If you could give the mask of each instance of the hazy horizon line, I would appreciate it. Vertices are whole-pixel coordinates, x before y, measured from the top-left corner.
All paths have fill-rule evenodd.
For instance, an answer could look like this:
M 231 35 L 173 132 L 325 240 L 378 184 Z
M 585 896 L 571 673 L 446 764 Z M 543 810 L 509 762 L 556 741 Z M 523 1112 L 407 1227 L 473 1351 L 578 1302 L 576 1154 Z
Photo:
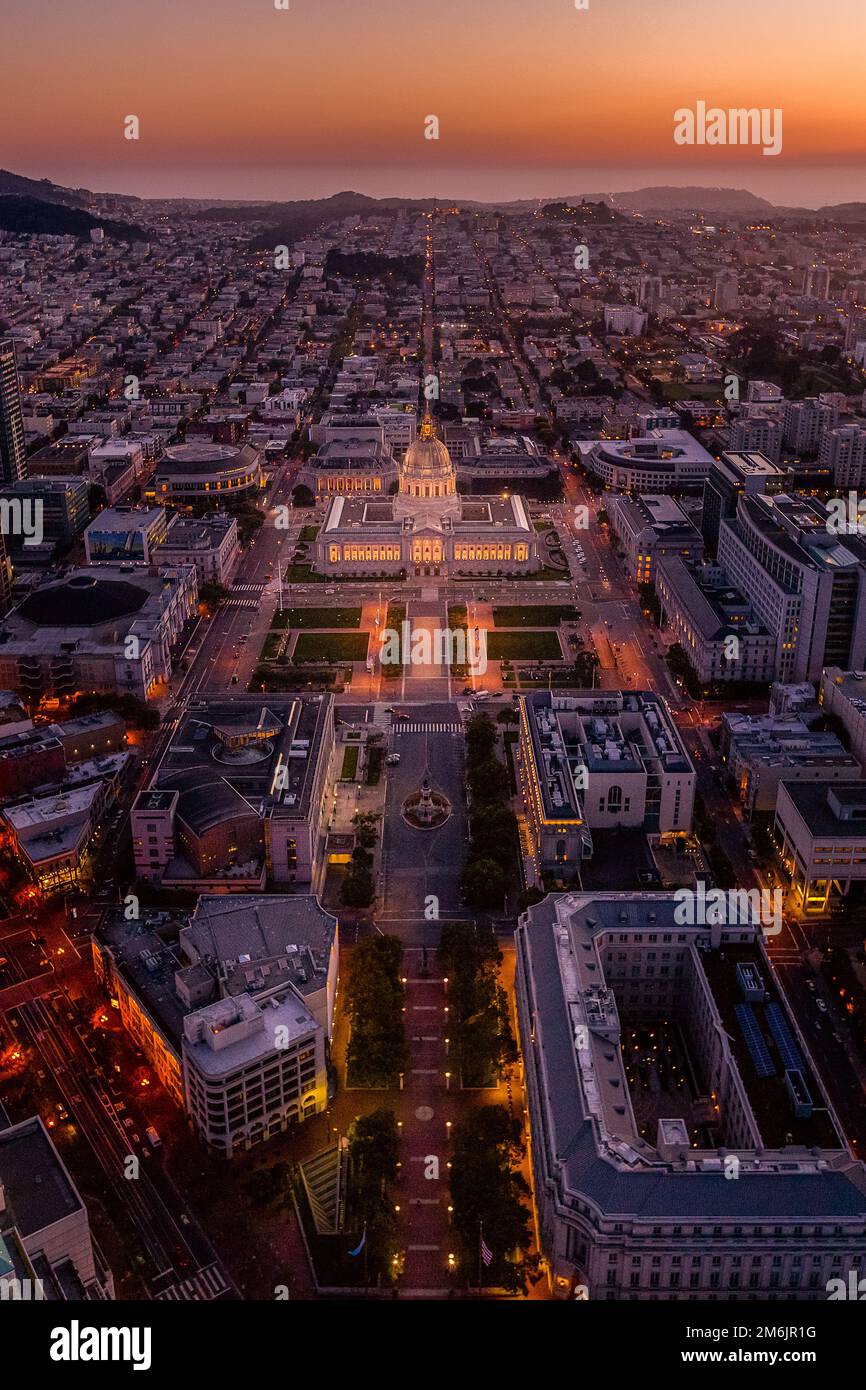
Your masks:
M 795 169 L 761 172 L 762 178 L 754 178 L 754 167 L 729 165 L 730 181 L 719 182 L 720 167 L 671 170 L 669 166 L 625 166 L 620 170 L 581 167 L 557 170 L 458 166 L 448 170 L 384 165 L 340 167 L 329 165 L 242 167 L 145 167 L 57 166 L 51 174 L 10 169 L 10 173 L 104 196 L 138 197 L 145 201 L 208 201 L 226 203 L 273 203 L 321 200 L 349 191 L 368 197 L 472 202 L 493 204 L 594 196 L 616 197 L 637 193 L 651 187 L 698 188 L 708 191 L 743 192 L 777 207 L 800 207 L 811 211 L 823 205 L 866 201 L 866 169 L 859 166 L 824 166 L 806 177 Z

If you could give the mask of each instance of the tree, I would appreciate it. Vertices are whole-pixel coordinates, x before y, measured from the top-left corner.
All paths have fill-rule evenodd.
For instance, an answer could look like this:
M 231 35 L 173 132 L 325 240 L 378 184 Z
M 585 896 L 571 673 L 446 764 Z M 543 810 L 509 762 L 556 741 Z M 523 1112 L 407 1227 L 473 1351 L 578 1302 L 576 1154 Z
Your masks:
M 508 774 L 504 766 L 493 754 L 471 767 L 469 774 L 469 785 L 474 801 L 497 801 L 505 798 L 509 790 Z
M 398 1141 L 396 1119 L 392 1110 L 380 1108 L 354 1121 L 348 1135 L 349 1180 L 347 1198 L 347 1222 L 356 1232 L 366 1232 L 366 1267 L 370 1276 L 390 1275 L 396 1249 L 397 1225 L 394 1204 L 388 1192 L 388 1185 L 395 1180 L 398 1170 Z
M 244 1190 L 254 1203 L 263 1206 L 269 1205 L 281 1197 L 286 1198 L 290 1192 L 291 1170 L 286 1162 L 279 1162 L 269 1167 L 255 1171 L 244 1184 Z
M 403 1023 L 402 945 L 397 938 L 377 935 L 362 941 L 353 951 L 347 989 L 347 1009 L 351 1031 L 348 1052 L 348 1070 L 355 1085 L 393 1085 L 399 1073 L 406 1069 L 408 1054 Z
M 483 761 L 492 753 L 498 740 L 498 733 L 492 720 L 485 712 L 473 717 L 466 726 L 466 749 L 467 763 L 472 764 Z
M 352 852 L 352 859 L 342 884 L 341 895 L 345 905 L 357 908 L 365 908 L 371 904 L 375 895 L 375 886 L 371 870 L 372 857 L 362 843 Z
M 503 848 L 517 832 L 517 820 L 510 808 L 504 805 L 482 803 L 473 809 L 470 818 L 470 834 L 472 843 L 473 857 L 494 859 L 500 854 Z
M 219 606 L 229 595 L 229 590 L 221 583 L 209 582 L 199 586 L 199 599 L 211 616 Z
M 515 1290 L 525 1289 L 527 1268 L 525 1256 L 530 1244 L 529 1211 L 523 1199 L 529 1195 L 529 1189 L 521 1174 L 514 1170 L 523 1153 L 519 1127 L 502 1105 L 480 1107 L 454 1127 L 451 1171 L 451 1193 L 454 1225 L 459 1249 L 459 1266 L 468 1285 L 482 1278 L 487 1284 Z M 494 1256 L 488 1268 L 484 1269 L 480 1261 L 481 1238 Z
M 494 860 L 487 858 L 471 859 L 463 871 L 461 882 L 464 895 L 470 906 L 481 908 L 494 908 L 502 906 L 505 893 L 505 875 L 502 866 Z
M 506 995 L 498 983 L 497 971 L 503 959 L 492 929 L 462 922 L 443 923 L 438 955 L 448 974 L 450 1007 L 449 1024 L 451 1032 L 449 1056 L 464 1085 L 483 1086 L 500 1077 L 505 1067 L 516 1061 L 517 1053 L 511 1028 Z

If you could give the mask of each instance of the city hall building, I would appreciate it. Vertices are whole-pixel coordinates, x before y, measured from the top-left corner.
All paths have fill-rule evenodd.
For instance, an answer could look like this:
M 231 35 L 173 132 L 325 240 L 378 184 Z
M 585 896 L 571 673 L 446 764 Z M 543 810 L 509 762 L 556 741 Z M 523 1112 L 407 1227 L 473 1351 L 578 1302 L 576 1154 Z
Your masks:
M 410 444 L 399 470 L 397 495 L 374 500 L 335 497 L 331 502 L 316 544 L 316 569 L 325 574 L 391 575 L 498 574 L 534 572 L 539 566 L 536 532 L 522 496 L 461 497 L 457 494 L 456 471 L 447 446 L 437 438 L 429 411 L 417 439 Z

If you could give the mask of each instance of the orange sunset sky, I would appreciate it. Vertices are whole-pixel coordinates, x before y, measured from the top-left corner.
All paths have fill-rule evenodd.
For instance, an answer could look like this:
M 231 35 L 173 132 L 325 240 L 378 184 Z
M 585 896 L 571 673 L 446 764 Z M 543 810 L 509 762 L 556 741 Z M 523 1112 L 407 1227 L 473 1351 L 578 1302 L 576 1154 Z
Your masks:
M 0 0 L 4 79 L 0 87 L 0 166 L 33 176 L 150 196 L 279 197 L 320 196 L 348 186 L 370 193 L 509 198 L 626 188 L 649 182 L 735 184 L 780 201 L 807 205 L 866 197 L 866 2 L 858 0 L 590 0 L 590 11 L 576 11 L 573 0 L 291 0 L 285 12 L 262 0 Z M 675 147 L 672 113 L 700 99 L 711 105 L 783 108 L 784 152 L 770 160 L 757 149 Z M 123 118 L 132 113 L 141 119 L 141 140 L 123 140 Z M 439 117 L 440 140 L 423 140 L 424 117 Z

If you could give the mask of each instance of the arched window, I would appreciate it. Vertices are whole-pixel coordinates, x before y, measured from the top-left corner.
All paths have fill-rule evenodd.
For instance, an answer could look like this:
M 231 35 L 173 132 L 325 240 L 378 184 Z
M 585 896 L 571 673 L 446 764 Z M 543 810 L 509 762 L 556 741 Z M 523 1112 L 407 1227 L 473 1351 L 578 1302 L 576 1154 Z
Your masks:
M 622 807 L 622 788 L 617 785 L 611 785 L 608 791 L 607 804 L 607 809 L 608 813 L 618 813 Z

